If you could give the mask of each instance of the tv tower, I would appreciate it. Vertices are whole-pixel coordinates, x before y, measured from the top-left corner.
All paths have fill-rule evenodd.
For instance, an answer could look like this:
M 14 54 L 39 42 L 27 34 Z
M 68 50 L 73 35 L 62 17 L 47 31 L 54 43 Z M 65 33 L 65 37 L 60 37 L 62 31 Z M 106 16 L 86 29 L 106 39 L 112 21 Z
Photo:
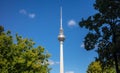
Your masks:
M 63 31 L 62 22 L 62 6 L 60 6 L 60 31 L 58 37 L 58 39 L 60 43 L 60 73 L 64 73 L 64 64 L 63 51 L 63 45 L 65 38 Z

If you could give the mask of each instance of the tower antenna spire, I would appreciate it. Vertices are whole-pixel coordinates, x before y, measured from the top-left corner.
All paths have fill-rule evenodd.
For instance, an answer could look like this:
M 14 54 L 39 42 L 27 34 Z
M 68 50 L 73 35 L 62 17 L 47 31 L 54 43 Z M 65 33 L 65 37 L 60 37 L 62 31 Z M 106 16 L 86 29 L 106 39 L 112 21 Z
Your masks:
M 62 4 L 60 7 L 60 28 L 63 29 L 62 24 Z

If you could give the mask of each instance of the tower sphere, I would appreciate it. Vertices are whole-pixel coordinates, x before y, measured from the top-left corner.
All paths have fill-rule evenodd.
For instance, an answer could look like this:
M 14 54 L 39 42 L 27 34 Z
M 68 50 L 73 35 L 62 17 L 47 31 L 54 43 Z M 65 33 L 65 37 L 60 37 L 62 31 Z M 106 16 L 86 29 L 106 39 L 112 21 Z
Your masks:
M 65 36 L 62 34 L 61 33 L 58 37 L 59 42 L 60 41 L 64 41 L 65 40 Z

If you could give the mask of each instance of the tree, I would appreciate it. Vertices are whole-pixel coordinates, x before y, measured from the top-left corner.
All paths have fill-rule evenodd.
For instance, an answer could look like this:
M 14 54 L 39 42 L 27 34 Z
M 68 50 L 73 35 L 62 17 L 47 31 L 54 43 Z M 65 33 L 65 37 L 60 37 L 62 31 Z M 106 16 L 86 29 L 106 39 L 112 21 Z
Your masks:
M 115 65 L 116 69 L 116 72 L 119 73 L 120 73 L 119 70 L 118 66 L 120 65 L 120 46 L 119 48 L 120 42 L 120 0 L 96 0 L 95 5 L 94 3 L 94 8 L 99 12 L 93 15 L 94 16 L 90 16 L 86 19 L 83 19 L 83 17 L 79 24 L 81 26 L 79 27 L 84 27 L 89 30 L 89 32 L 86 36 L 84 41 L 85 49 L 87 50 L 91 50 L 95 48 L 95 46 L 97 46 L 97 50 L 96 50 L 99 56 L 98 58 L 102 63 L 102 67 L 104 67 L 104 65 L 107 65 L 107 67 L 110 67 Z
M 104 71 L 102 68 L 102 65 L 100 61 L 93 61 L 95 62 L 90 62 L 92 63 L 88 66 L 87 73 L 115 73 L 115 69 L 113 67 L 109 68 L 105 67 Z
M 34 46 L 36 44 L 30 39 L 25 38 L 25 39 L 20 36 L 16 35 L 16 38 L 12 38 L 14 37 L 12 36 L 10 31 L 4 32 L 4 29 L 1 25 L 0 27 L 0 72 L 3 73 L 48 73 L 50 69 L 49 67 L 48 60 L 49 56 L 50 58 L 50 54 L 46 53 L 45 54 L 45 49 L 43 47 L 39 46 L 35 48 Z
M 87 73 L 102 73 L 102 69 L 101 66 L 100 61 L 97 61 L 93 62 L 88 66 Z

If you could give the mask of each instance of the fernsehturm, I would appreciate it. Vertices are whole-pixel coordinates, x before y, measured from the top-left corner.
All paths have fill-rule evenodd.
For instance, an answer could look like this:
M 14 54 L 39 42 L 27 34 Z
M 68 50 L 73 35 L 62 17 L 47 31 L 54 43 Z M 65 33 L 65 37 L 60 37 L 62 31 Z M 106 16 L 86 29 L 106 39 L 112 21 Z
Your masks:
M 63 51 L 63 43 L 65 39 L 64 33 L 63 33 L 62 20 L 62 5 L 60 8 L 60 31 L 58 37 L 58 39 L 60 43 L 60 73 L 64 73 L 64 64 Z

